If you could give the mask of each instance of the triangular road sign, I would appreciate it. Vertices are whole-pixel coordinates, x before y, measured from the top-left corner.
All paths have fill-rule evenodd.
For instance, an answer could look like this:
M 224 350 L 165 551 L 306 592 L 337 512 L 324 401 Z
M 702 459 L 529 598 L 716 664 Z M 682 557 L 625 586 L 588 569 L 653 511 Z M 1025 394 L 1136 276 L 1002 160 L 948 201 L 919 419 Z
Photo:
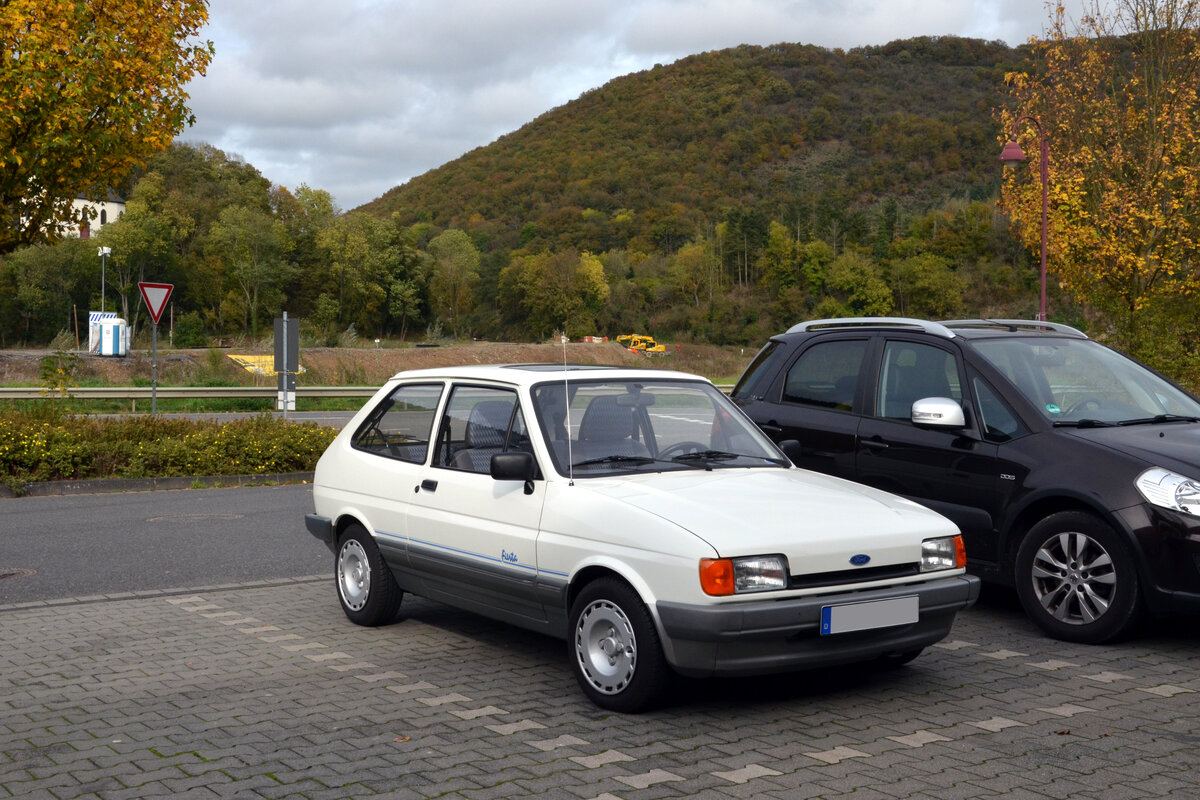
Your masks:
M 157 325 L 173 289 L 173 284 L 139 282 L 138 287 L 153 321 Z

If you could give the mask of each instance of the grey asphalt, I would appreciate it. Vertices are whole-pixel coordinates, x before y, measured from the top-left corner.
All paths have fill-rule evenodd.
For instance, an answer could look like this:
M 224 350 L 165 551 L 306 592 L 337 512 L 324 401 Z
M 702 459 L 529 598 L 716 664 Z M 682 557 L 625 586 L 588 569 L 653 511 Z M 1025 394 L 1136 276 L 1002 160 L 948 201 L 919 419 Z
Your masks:
M 65 597 L 101 595 L 278 579 L 327 571 L 333 557 L 324 548 L 304 546 L 303 514 L 312 509 L 310 484 L 265 487 L 132 492 L 0 499 L 0 605 Z
M 583 698 L 567 667 L 564 643 L 409 596 L 396 623 L 377 629 L 348 623 L 335 598 L 327 551 L 289 514 L 307 501 L 302 487 L 197 491 L 198 500 L 135 498 L 150 543 L 158 504 L 174 509 L 167 514 L 235 513 L 237 494 L 262 505 L 278 502 L 277 520 L 225 535 L 231 520 L 190 518 L 184 526 L 190 539 L 212 537 L 214 563 L 247 562 L 246 549 L 266 548 L 253 530 L 273 523 L 290 550 L 324 568 L 244 581 L 178 578 L 134 595 L 0 602 L 0 797 L 41 798 L 479 798 L 547 797 L 628 800 L 663 798 L 843 798 L 855 800 L 993 798 L 1200 798 L 1200 635 L 1193 619 L 1173 619 L 1149 626 L 1133 641 L 1100 648 L 1066 644 L 1044 638 L 1011 603 L 1011 593 L 986 591 L 984 601 L 958 618 L 951 636 L 904 668 L 837 670 L 738 680 L 679 681 L 661 709 L 637 717 L 602 713 Z M 39 497 L 0 501 L 5 539 L 13 509 L 43 510 Z M 77 507 L 81 518 L 105 513 L 99 504 Z M 127 574 L 150 570 L 130 559 Z M 80 553 L 80 568 L 96 553 Z

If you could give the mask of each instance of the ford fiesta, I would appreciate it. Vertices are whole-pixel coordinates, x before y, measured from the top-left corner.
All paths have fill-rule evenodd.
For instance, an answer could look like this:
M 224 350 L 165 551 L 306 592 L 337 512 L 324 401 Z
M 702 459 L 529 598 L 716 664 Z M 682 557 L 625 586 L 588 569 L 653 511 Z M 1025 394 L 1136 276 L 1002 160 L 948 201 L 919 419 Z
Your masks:
M 917 504 L 873 489 L 793 467 L 783 453 L 707 380 L 676 372 L 551 365 L 505 365 L 405 372 L 393 377 L 346 426 L 317 464 L 307 529 L 333 550 L 337 596 L 349 620 L 372 627 L 394 619 L 405 591 L 567 640 L 569 661 L 586 696 L 603 708 L 633 713 L 660 699 L 672 672 L 690 676 L 747 675 L 875 660 L 904 663 L 947 635 L 957 612 L 975 602 L 979 580 L 966 574 L 963 542 L 954 524 Z

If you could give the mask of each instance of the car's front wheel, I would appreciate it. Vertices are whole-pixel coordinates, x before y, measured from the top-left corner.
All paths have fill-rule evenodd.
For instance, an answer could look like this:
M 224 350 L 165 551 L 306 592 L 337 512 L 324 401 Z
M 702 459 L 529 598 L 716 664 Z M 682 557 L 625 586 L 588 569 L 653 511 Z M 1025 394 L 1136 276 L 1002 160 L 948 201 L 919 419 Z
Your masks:
M 1127 633 L 1137 621 L 1141 608 L 1138 575 L 1128 547 L 1111 527 L 1091 514 L 1077 511 L 1065 511 L 1048 516 L 1033 527 L 1022 542 L 1016 555 L 1016 580 L 1018 597 L 1030 618 L 1053 637 L 1070 642 L 1097 644 L 1116 639 Z
M 390 570 L 385 563 L 373 537 L 360 524 L 352 524 L 341 534 L 335 558 L 335 575 L 339 599 L 346 616 L 354 623 L 365 626 L 378 626 L 391 621 L 399 610 L 403 594 Z
M 571 608 L 570 660 L 579 683 L 586 695 L 598 706 L 614 711 L 632 713 L 644 710 L 662 697 L 669 674 L 658 633 L 648 611 L 638 594 L 626 583 L 616 578 L 606 577 L 594 581 L 583 588 Z

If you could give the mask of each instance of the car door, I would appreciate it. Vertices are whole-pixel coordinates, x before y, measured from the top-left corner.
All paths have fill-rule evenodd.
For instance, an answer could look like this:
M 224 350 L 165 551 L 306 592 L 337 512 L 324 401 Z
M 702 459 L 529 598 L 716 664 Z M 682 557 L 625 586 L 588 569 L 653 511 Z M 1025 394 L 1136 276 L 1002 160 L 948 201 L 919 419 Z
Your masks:
M 350 504 L 371 511 L 368 520 L 385 561 L 396 570 L 407 567 L 407 516 L 413 487 L 419 483 L 430 449 L 436 414 L 444 387 L 442 382 L 399 384 L 370 413 L 351 437 L 356 462 L 353 491 L 359 499 Z
M 492 478 L 489 471 L 492 454 L 522 450 L 533 453 L 523 411 L 516 392 L 509 388 L 460 384 L 452 386 L 442 413 L 432 459 L 414 489 L 407 529 L 410 563 L 429 596 L 526 625 L 545 621 L 546 615 L 537 594 L 538 570 L 536 544 L 545 491 L 545 481 L 501 481 Z
M 995 558 L 994 516 L 997 510 L 997 447 L 979 434 L 962 363 L 956 351 L 933 344 L 900 337 L 883 337 L 878 369 L 871 379 L 869 412 L 861 418 L 855 464 L 857 481 L 913 499 L 953 520 L 963 532 L 968 555 L 991 561 Z M 915 425 L 911 419 L 912 402 L 928 397 L 948 397 L 964 405 L 968 422 L 966 429 L 948 429 Z
M 839 337 L 817 339 L 802 349 L 768 392 L 766 402 L 754 404 L 748 410 L 759 427 L 777 442 L 793 439 L 800 443 L 800 454 L 795 465 L 808 469 L 848 478 L 854 475 L 855 445 L 860 419 L 857 406 L 871 339 L 865 336 Z

